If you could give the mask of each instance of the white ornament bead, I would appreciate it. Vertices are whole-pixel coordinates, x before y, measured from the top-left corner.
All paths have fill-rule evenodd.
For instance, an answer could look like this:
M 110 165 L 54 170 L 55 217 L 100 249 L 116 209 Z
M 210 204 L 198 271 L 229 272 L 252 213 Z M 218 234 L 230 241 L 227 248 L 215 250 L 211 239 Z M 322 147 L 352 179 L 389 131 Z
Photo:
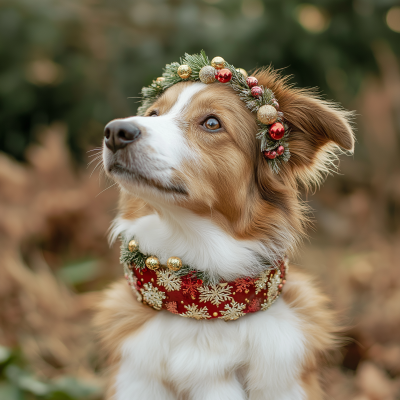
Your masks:
M 264 124 L 268 125 L 274 123 L 276 120 L 278 116 L 277 110 L 273 106 L 269 105 L 262 105 L 257 112 L 257 116 L 258 120 Z
M 215 76 L 216 72 L 214 67 L 210 66 L 205 66 L 200 70 L 199 75 L 199 77 L 200 81 L 206 84 L 208 84 L 212 83 L 216 80 Z

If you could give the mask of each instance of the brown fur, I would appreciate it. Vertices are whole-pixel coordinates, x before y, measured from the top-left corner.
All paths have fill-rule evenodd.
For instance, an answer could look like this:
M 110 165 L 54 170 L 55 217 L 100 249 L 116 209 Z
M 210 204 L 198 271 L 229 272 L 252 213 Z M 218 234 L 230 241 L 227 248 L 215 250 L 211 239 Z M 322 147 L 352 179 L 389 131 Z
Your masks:
M 132 291 L 125 280 L 116 282 L 108 289 L 104 292 L 102 301 L 98 305 L 94 324 L 100 333 L 100 337 L 101 343 L 110 357 L 110 362 L 114 363 L 118 361 L 119 355 L 120 345 L 126 337 L 130 335 L 140 328 L 143 324 L 155 315 L 156 311 L 149 307 L 142 304 L 134 299 Z
M 288 281 L 282 294 L 283 298 L 288 305 L 295 310 L 296 314 L 301 318 L 302 323 L 301 328 L 307 339 L 307 351 L 304 362 L 304 368 L 302 374 L 303 387 L 308 395 L 308 400 L 323 399 L 323 392 L 319 380 L 319 367 L 325 362 L 332 352 L 340 344 L 337 334 L 341 331 L 337 326 L 337 319 L 335 313 L 330 310 L 330 300 L 318 290 L 311 280 L 309 276 L 295 268 L 291 267 L 288 278 Z

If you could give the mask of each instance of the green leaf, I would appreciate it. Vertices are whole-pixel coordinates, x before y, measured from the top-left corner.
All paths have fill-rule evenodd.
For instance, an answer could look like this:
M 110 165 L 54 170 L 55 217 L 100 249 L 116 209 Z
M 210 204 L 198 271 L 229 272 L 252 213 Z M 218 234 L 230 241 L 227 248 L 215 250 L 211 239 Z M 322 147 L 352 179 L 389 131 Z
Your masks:
M 25 398 L 21 392 L 18 388 L 18 387 L 10 383 L 0 383 L 0 399 L 3 400 L 24 400 L 24 397 Z
M 5 373 L 6 377 L 19 388 L 28 392 L 32 393 L 36 395 L 43 396 L 49 394 L 51 391 L 50 387 L 45 383 L 37 379 L 32 375 L 15 365 L 11 365 L 6 368 Z
M 52 390 L 68 394 L 69 395 L 74 398 L 85 398 L 101 393 L 102 389 L 100 386 L 88 382 L 83 380 L 79 380 L 74 377 L 64 376 L 52 382 Z
M 93 280 L 97 276 L 98 272 L 98 260 L 90 260 L 88 261 L 84 261 L 68 265 L 64 267 L 59 270 L 58 275 L 63 281 L 73 285 L 84 283 Z
M 5 363 L 6 362 L 10 359 L 12 353 L 10 349 L 6 347 L 2 346 L 0 346 L 0 365 Z M 0 398 L 1 400 L 1 396 Z

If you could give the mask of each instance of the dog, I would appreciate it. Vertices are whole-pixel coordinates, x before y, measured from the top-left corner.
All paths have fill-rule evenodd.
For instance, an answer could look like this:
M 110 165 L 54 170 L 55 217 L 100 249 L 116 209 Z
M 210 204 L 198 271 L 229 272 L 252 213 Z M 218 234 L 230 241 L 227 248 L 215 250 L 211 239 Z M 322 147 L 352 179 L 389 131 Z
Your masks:
M 216 312 L 203 318 L 183 318 L 181 312 L 153 307 L 138 300 L 126 281 L 117 282 L 107 289 L 98 305 L 95 324 L 104 352 L 109 355 L 110 367 L 106 398 L 118 400 L 136 399 L 245 400 L 272 399 L 277 400 L 322 399 L 324 395 L 319 373 L 324 360 L 337 344 L 337 322 L 327 298 L 304 272 L 285 261 L 285 255 L 292 253 L 304 236 L 308 222 L 307 208 L 299 198 L 299 188 L 317 186 L 330 170 L 337 150 L 353 151 L 354 139 L 351 122 L 351 113 L 332 103 L 322 100 L 314 91 L 295 88 L 279 73 L 268 67 L 253 74 L 260 86 L 273 92 L 290 132 L 288 139 L 290 159 L 281 165 L 279 173 L 274 173 L 260 150 L 256 117 L 229 84 L 218 82 L 207 84 L 197 81 L 182 81 L 170 86 L 147 109 L 144 115 L 114 120 L 106 126 L 103 152 L 104 170 L 120 187 L 119 212 L 111 229 L 111 241 L 122 235 L 129 239 L 134 237 L 142 253 L 156 256 L 161 265 L 167 265 L 170 256 L 178 256 L 185 265 L 229 284 L 242 277 L 251 280 L 265 269 L 264 259 L 281 266 L 280 295 L 266 311 L 250 312 L 237 319 L 211 318 Z M 135 277 L 136 293 L 141 290 Z

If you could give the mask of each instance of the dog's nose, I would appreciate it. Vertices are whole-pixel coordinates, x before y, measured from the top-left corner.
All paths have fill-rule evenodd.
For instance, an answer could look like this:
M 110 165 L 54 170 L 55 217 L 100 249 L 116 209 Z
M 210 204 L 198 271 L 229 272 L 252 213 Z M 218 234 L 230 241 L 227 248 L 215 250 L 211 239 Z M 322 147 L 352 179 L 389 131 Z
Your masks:
M 105 128 L 104 133 L 106 146 L 114 153 L 123 148 L 134 141 L 140 137 L 141 133 L 140 129 L 132 123 L 125 120 L 118 120 L 118 119 L 108 123 Z

